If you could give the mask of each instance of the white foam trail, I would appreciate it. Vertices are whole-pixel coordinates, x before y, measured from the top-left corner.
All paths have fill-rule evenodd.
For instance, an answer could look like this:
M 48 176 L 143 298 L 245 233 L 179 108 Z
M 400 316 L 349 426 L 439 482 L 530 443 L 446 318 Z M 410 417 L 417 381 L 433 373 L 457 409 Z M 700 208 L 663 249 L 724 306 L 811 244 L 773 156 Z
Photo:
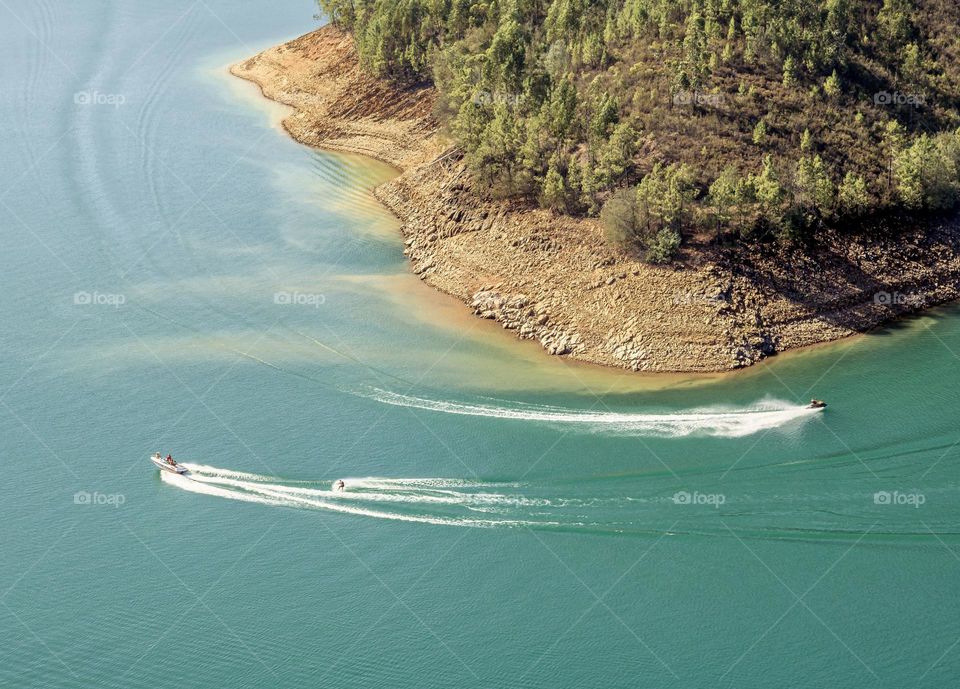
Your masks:
M 344 505 L 320 500 L 314 500 L 291 496 L 283 496 L 294 504 L 324 509 L 350 514 L 359 515 L 410 522 L 440 525 L 449 525 L 479 527 L 489 528 L 499 526 L 518 526 L 531 525 L 536 523 L 520 520 L 500 520 L 441 517 L 422 515 L 412 515 L 386 512 L 364 508 Z M 264 489 L 265 494 L 279 497 L 283 495 L 270 490 Z
M 190 474 L 184 475 L 161 472 L 162 480 L 166 483 L 193 492 L 224 498 L 275 506 L 318 509 L 398 521 L 483 528 L 560 525 L 554 521 L 533 521 L 514 519 L 484 519 L 465 517 L 397 513 L 344 503 L 344 501 L 373 501 L 430 505 L 444 505 L 459 506 L 475 512 L 496 513 L 489 505 L 501 504 L 511 506 L 544 506 L 550 502 L 485 493 L 456 493 L 452 491 L 441 491 L 452 495 L 432 495 L 423 493 L 414 488 L 417 484 L 442 485 L 466 484 L 470 482 L 439 479 L 367 479 L 368 483 L 394 487 L 395 493 L 361 493 L 349 491 L 335 491 L 330 488 L 309 488 L 275 483 L 268 477 L 195 464 L 184 465 L 190 469 Z M 470 507 L 474 502 L 488 507 Z M 233 476 L 251 477 L 246 480 Z
M 161 478 L 164 482 L 191 492 L 233 499 L 270 505 L 282 505 L 282 502 L 254 494 L 231 490 L 206 483 L 193 480 L 188 476 L 161 471 Z
M 190 478 L 201 483 L 231 486 L 245 490 L 268 490 L 286 495 L 318 497 L 327 500 L 343 500 L 400 503 L 457 505 L 466 506 L 470 504 L 539 507 L 552 506 L 552 502 L 545 499 L 534 499 L 483 492 L 477 493 L 467 493 L 445 490 L 433 490 L 425 492 L 404 487 L 390 486 L 389 480 L 367 481 L 348 479 L 349 490 L 337 491 L 331 487 L 315 488 L 238 480 L 216 474 L 210 475 L 195 474 Z M 361 485 L 377 484 L 393 489 L 385 492 L 362 492 L 357 490 Z
M 185 462 L 179 462 L 191 472 L 212 476 L 218 476 L 243 480 L 258 481 L 266 481 L 273 480 L 273 477 L 244 472 L 233 471 L 205 465 Z
M 510 406 L 465 403 L 428 399 L 375 388 L 368 396 L 386 404 L 415 408 L 451 414 L 534 421 L 567 425 L 574 424 L 591 431 L 669 437 L 700 435 L 723 437 L 740 437 L 783 426 L 797 420 L 811 417 L 821 411 L 774 400 L 762 402 L 752 409 L 732 410 L 706 409 L 678 413 L 648 414 L 587 410 L 579 411 L 550 406 L 515 403 Z

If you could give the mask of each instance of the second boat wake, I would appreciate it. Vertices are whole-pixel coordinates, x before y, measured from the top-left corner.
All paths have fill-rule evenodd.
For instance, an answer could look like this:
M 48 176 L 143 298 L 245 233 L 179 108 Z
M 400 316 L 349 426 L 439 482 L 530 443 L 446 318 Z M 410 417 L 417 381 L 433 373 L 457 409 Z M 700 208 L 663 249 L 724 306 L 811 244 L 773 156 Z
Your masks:
M 735 438 L 790 425 L 815 416 L 820 410 L 779 400 L 763 400 L 749 408 L 741 409 L 707 408 L 678 412 L 646 413 L 613 411 L 605 408 L 581 410 L 545 405 L 536 405 L 495 400 L 490 402 L 471 403 L 424 398 L 371 387 L 363 395 L 389 405 L 408 407 L 450 414 L 530 421 L 574 427 L 590 432 L 658 437 L 680 437 L 694 435 Z

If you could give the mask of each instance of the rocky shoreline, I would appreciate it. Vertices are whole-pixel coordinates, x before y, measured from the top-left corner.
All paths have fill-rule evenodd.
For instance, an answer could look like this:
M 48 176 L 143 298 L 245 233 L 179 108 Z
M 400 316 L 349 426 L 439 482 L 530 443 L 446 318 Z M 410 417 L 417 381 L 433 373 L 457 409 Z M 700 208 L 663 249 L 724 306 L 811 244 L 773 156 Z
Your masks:
M 675 266 L 650 266 L 605 244 L 598 221 L 558 216 L 517 203 L 488 200 L 473 191 L 469 175 L 432 113 L 437 95 L 429 86 L 400 90 L 361 71 L 350 36 L 329 25 L 231 66 L 232 74 L 258 84 L 265 96 L 295 109 L 282 123 L 294 139 L 311 146 L 366 154 L 399 167 L 401 175 L 376 189 L 375 196 L 399 218 L 412 271 L 427 283 L 463 301 L 478 317 L 494 319 L 521 338 L 536 340 L 550 353 L 602 365 L 652 372 L 707 372 L 741 368 L 781 351 L 834 340 L 869 330 L 902 314 L 960 298 L 960 224 L 946 221 L 928 231 L 867 238 L 826 235 L 808 252 L 768 245 L 730 251 L 707 245 L 687 245 Z

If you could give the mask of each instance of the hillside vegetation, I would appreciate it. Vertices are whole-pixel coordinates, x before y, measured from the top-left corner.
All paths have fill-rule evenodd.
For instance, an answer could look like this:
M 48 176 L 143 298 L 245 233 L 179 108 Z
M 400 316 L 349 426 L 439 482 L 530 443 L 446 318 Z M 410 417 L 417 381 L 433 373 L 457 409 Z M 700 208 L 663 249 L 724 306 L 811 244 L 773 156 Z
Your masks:
M 401 83 L 433 82 L 440 93 L 438 115 L 458 145 L 479 187 L 498 197 L 518 197 L 562 213 L 600 215 L 611 242 L 644 249 L 650 261 L 668 261 L 684 237 L 803 240 L 824 227 L 857 228 L 890 218 L 913 219 L 954 209 L 960 198 L 960 4 L 951 0 L 395 0 L 317 0 L 323 13 L 352 33 L 365 69 Z

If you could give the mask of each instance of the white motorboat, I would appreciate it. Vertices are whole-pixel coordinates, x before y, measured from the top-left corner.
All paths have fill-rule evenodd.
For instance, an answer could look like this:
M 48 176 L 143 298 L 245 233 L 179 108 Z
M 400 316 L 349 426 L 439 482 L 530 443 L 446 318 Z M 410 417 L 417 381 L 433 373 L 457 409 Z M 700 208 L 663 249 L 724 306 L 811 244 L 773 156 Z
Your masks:
M 188 470 L 185 466 L 179 464 L 168 455 L 168 458 L 163 458 L 160 453 L 154 453 L 150 458 L 151 462 L 156 466 L 163 471 L 179 474 L 186 474 Z

